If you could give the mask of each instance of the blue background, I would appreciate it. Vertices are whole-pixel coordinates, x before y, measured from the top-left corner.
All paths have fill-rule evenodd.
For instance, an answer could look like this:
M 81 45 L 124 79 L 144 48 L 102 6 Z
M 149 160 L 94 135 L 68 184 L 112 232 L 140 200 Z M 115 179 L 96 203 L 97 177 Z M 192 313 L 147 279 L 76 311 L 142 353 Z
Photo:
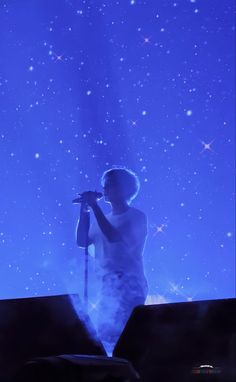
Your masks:
M 101 1 L 97 0 L 72 1 L 60 0 L 14 0 L 0 2 L 0 168 L 1 190 L 0 233 L 0 298 L 6 298 L 56 294 L 83 291 L 83 250 L 77 247 L 75 241 L 75 229 L 80 206 L 70 203 L 77 193 L 86 190 L 101 190 L 100 179 L 103 171 L 114 165 L 123 165 L 135 171 L 141 179 L 141 191 L 134 204 L 149 216 L 149 233 L 145 253 L 145 266 L 149 284 L 148 302 L 166 302 L 224 298 L 235 296 L 234 211 L 235 45 L 234 2 L 230 0 L 179 0 L 175 2 L 166 0 Z M 95 285 L 93 281 L 93 262 L 90 258 L 90 295 L 92 300 Z M 108 211 L 110 207 L 101 201 L 102 210 Z

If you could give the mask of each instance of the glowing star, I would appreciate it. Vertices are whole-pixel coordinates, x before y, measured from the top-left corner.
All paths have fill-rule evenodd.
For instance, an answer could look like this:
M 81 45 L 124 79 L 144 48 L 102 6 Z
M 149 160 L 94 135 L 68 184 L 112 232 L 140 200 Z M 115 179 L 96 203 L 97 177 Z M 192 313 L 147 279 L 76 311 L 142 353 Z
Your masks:
M 52 58 L 52 60 L 53 58 L 55 62 L 60 61 L 65 61 L 63 60 L 63 56 L 62 54 L 60 55 L 57 54 L 51 50 L 50 49 L 49 54 Z
M 193 110 L 187 110 L 186 113 L 187 116 L 191 116 L 193 112 L 191 111 Z
M 176 284 L 172 282 L 169 282 L 170 286 L 170 292 L 171 292 L 177 295 L 181 295 L 183 297 L 188 301 L 192 301 L 194 297 L 193 295 L 188 294 L 184 293 L 183 288 L 184 287 L 179 284 Z
M 201 153 L 208 150 L 209 151 L 213 151 L 211 147 L 211 146 L 214 141 L 213 139 L 210 143 L 207 143 L 203 141 L 201 141 L 202 146 L 203 144 L 203 148 L 201 152 Z
M 150 42 L 150 37 L 143 37 L 143 44 L 149 44 Z
M 133 120 L 131 120 L 131 124 L 132 126 L 136 126 L 137 125 L 137 121 Z
M 39 159 L 40 155 L 39 153 L 35 153 L 35 159 Z
M 171 292 L 178 293 L 180 292 L 180 286 L 179 285 L 172 282 L 169 282 L 171 289 L 170 287 Z
M 91 305 L 90 311 L 94 311 L 95 310 L 96 311 L 98 306 L 98 302 L 90 302 L 90 307 Z
M 154 236 L 155 236 L 160 233 L 163 233 L 163 230 L 165 226 L 165 224 L 162 224 L 158 226 L 153 226 L 155 227 L 155 231 L 153 235 Z
M 157 234 L 159 232 L 163 232 L 163 229 L 164 225 L 160 225 L 162 226 L 158 226 L 157 229 Z
M 62 61 L 62 57 L 64 56 L 61 55 L 56 55 L 56 60 L 58 61 Z

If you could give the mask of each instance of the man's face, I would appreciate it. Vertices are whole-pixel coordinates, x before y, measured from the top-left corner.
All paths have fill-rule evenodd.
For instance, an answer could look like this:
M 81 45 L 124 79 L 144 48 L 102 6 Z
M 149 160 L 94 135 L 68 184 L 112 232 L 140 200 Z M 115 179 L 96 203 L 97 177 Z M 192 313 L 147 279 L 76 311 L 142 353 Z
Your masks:
M 110 203 L 119 201 L 124 199 L 124 197 L 123 197 L 120 189 L 118 183 L 117 185 L 115 181 L 109 179 L 105 179 L 103 187 L 104 200 L 107 202 L 111 202 Z

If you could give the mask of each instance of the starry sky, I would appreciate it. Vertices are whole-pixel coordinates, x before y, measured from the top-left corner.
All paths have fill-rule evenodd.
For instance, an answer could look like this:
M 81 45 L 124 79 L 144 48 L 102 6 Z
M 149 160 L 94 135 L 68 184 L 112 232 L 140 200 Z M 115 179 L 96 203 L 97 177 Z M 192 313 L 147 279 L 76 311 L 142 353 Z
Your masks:
M 141 184 L 140 193 L 133 205 L 148 214 L 149 231 L 144 258 L 146 273 L 149 284 L 149 303 L 185 301 L 235 297 L 234 205 L 235 47 L 234 0 L 103 0 L 14 0 L 4 1 L 0 0 L 0 177 L 1 181 L 0 228 L 0 298 L 8 298 L 76 292 L 83 294 L 83 250 L 77 247 L 75 241 L 75 229 L 80 207 L 71 203 L 78 193 L 87 190 L 101 190 L 100 179 L 103 171 L 114 165 L 128 166 L 138 174 Z M 93 296 L 93 262 L 90 258 L 90 296 Z M 100 207 L 108 213 L 109 206 L 100 200 Z

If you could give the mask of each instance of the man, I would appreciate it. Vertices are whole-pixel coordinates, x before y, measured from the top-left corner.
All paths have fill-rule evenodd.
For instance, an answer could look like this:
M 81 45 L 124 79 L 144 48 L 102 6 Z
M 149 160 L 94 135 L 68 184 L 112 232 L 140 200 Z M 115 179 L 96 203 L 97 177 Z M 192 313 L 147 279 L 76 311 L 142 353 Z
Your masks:
M 147 218 L 145 214 L 139 210 L 130 206 L 131 201 L 137 196 L 140 186 L 137 176 L 131 171 L 125 168 L 113 168 L 104 172 L 101 181 L 103 188 L 104 200 L 111 204 L 111 212 L 105 216 L 98 204 L 98 193 L 90 191 L 81 194 L 81 207 L 80 218 L 77 229 L 77 242 L 80 247 L 84 247 L 93 243 L 95 247 L 95 256 L 98 266 L 98 272 L 101 283 L 101 300 L 98 308 L 99 312 L 98 333 L 101 339 L 109 343 L 115 344 L 122 330 L 134 307 L 144 303 L 147 296 L 147 282 L 144 274 L 143 261 L 143 254 L 147 233 Z M 89 211 L 88 205 L 93 212 L 95 217 L 95 223 L 89 228 L 87 223 Z

